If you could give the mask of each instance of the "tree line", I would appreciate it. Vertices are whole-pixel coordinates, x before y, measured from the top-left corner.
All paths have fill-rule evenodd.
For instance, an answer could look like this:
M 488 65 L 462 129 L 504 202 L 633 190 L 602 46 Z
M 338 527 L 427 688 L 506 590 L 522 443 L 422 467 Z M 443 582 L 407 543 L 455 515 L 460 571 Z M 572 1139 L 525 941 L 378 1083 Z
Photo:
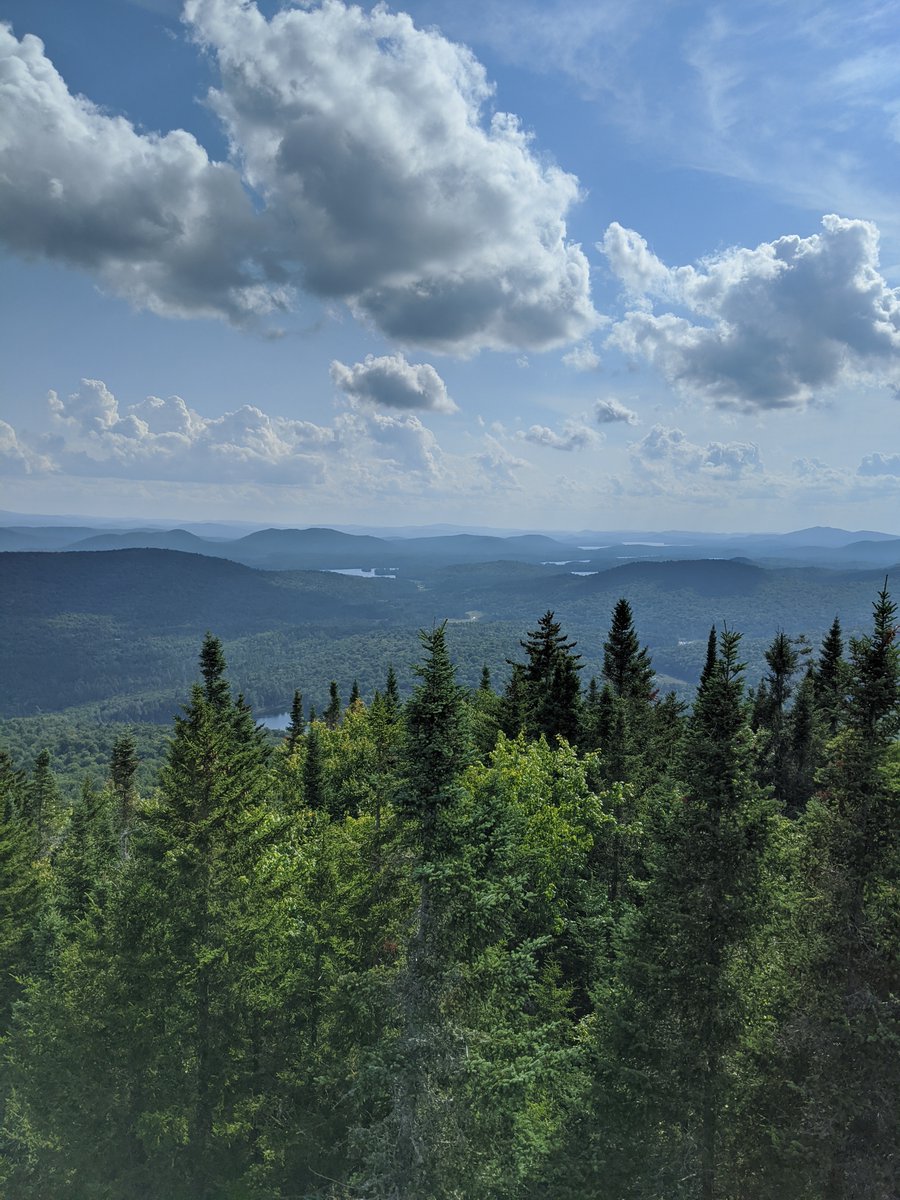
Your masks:
M 308 713 L 298 690 L 284 742 L 274 747 L 228 682 L 221 643 L 207 635 L 200 653 L 200 677 L 175 725 L 157 787 L 138 791 L 136 746 L 126 733 L 117 739 L 103 784 L 86 779 L 76 804 L 64 806 L 46 753 L 27 774 L 0 752 L 0 1172 L 5 1194 L 26 1200 L 584 1200 L 897 1200 L 900 1111 L 900 662 L 895 607 L 885 587 L 874 602 L 871 632 L 845 644 L 838 620 L 818 650 L 779 631 L 766 654 L 767 676 L 754 692 L 745 688 L 738 633 L 713 629 L 693 705 L 660 694 L 626 599 L 614 606 L 600 677 L 583 684 L 581 655 L 550 611 L 528 632 L 499 694 L 486 668 L 477 690 L 458 686 L 443 625 L 422 633 L 417 687 L 404 703 L 393 670 L 367 705 L 356 687 L 345 705 L 335 684 L 323 714 Z

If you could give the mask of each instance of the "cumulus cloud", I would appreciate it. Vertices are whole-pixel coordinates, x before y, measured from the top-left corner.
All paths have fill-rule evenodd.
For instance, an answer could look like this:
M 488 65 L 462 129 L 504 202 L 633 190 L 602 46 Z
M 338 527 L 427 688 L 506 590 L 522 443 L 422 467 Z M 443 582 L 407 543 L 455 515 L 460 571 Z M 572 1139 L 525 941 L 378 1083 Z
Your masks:
M 193 136 L 179 129 L 163 136 L 140 133 L 125 119 L 108 116 L 84 97 L 72 95 L 46 55 L 40 39 L 26 35 L 19 43 L 7 26 L 0 25 L 0 89 L 3 117 L 0 121 L 0 237 L 13 251 L 26 256 L 44 256 L 95 272 L 103 283 L 139 306 L 171 316 L 220 316 L 241 323 L 291 303 L 290 288 L 269 269 L 264 239 L 237 170 L 232 165 L 212 162 Z
M 584 449 L 598 441 L 598 435 L 583 423 L 566 420 L 560 434 L 548 427 L 535 424 L 527 430 L 517 433 L 519 438 L 537 445 L 568 452 Z
M 643 438 L 631 447 L 633 467 L 646 474 L 657 474 L 661 471 L 671 471 L 715 477 L 735 479 L 750 472 L 759 472 L 762 467 L 759 448 L 755 443 L 735 442 L 710 442 L 703 446 L 690 441 L 681 429 L 655 425 Z
M 598 424 L 623 423 L 633 426 L 640 423 L 638 414 L 615 399 L 596 400 L 593 409 L 594 417 Z
M 47 457 L 36 452 L 19 439 L 14 428 L 4 421 L 0 419 L 0 467 L 7 476 L 20 476 L 46 472 L 53 469 L 52 461 Z
M 857 475 L 870 476 L 900 476 L 900 453 L 887 455 L 880 453 L 873 453 L 864 457 L 857 470 Z
M 449 396 L 444 382 L 431 364 L 411 365 L 401 353 L 390 356 L 375 357 L 369 354 L 363 362 L 350 367 L 336 360 L 331 363 L 331 377 L 336 386 L 348 397 L 399 410 L 421 409 L 449 413 L 458 411 L 457 406 Z
M 467 49 L 378 5 L 370 13 L 335 0 L 279 12 L 268 20 L 247 0 L 186 0 L 185 19 L 218 66 L 221 84 L 207 97 L 230 139 L 230 161 L 214 163 L 195 139 L 183 130 L 148 135 L 69 92 L 38 39 L 0 27 L 0 81 L 5 115 L 0 130 L 0 235 L 15 252 L 58 259 L 95 272 L 105 284 L 137 304 L 168 315 L 217 315 L 242 324 L 291 306 L 297 286 L 325 300 L 343 299 L 363 318 L 404 343 L 463 353 L 484 347 L 542 349 L 583 338 L 598 322 L 590 299 L 588 259 L 567 237 L 566 214 L 579 195 L 577 180 L 534 152 L 528 135 L 511 114 L 486 114 L 493 93 L 482 66 Z
M 102 380 L 82 380 L 80 390 L 63 399 L 51 391 L 48 399 L 57 432 L 50 449 L 60 469 L 72 474 L 192 481 L 234 481 L 253 480 L 274 483 L 307 483 L 322 479 L 324 467 L 321 450 L 335 442 L 335 431 L 309 422 L 272 417 L 250 404 L 215 418 L 206 418 L 188 407 L 181 397 L 152 397 L 123 409 Z
M 181 397 L 151 397 L 123 408 L 103 381 L 85 379 L 77 391 L 64 398 L 51 391 L 48 398 L 54 432 L 33 440 L 0 421 L 0 460 L 9 474 L 60 473 L 84 477 L 200 483 L 286 485 L 341 489 L 349 485 L 370 491 L 430 487 L 444 477 L 443 455 L 434 435 L 414 414 L 388 414 L 351 402 L 327 425 L 273 416 L 251 404 L 215 417 L 204 417 L 189 407 Z
M 531 464 L 509 452 L 496 437 L 486 433 L 484 437 L 484 449 L 475 455 L 474 459 L 493 488 L 500 490 L 520 490 L 522 485 L 518 477 L 518 471 L 529 468 Z
M 610 341 L 629 354 L 646 357 L 666 379 L 686 393 L 702 396 L 717 405 L 750 411 L 801 406 L 809 402 L 818 390 L 861 378 L 892 384 L 900 378 L 900 290 L 890 288 L 879 272 L 878 231 L 872 222 L 830 216 L 823 217 L 822 232 L 803 239 L 793 234 L 751 249 L 732 249 L 695 266 L 669 268 L 655 256 L 641 236 L 614 223 L 598 246 L 607 256 L 610 266 L 636 304 L 610 334 Z M 689 314 L 653 311 L 654 302 L 669 304 Z
M 562 363 L 571 369 L 581 372 L 589 372 L 597 369 L 602 361 L 596 352 L 591 341 L 586 340 L 575 347 L 570 351 L 562 356 Z

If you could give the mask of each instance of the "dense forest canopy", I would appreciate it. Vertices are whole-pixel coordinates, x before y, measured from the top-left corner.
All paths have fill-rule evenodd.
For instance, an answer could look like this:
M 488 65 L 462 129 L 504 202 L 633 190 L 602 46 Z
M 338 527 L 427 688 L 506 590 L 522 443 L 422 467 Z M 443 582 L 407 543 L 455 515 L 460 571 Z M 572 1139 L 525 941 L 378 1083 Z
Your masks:
M 460 684 L 451 655 L 460 626 L 432 625 L 419 635 L 415 684 L 405 700 L 392 666 L 369 701 L 334 681 L 316 717 L 296 680 L 287 732 L 275 740 L 229 683 L 222 643 L 210 634 L 156 778 L 128 729 L 117 727 L 106 760 L 67 800 L 44 749 L 26 772 L 0 753 L 0 974 L 2 1166 L 5 1194 L 26 1200 L 424 1199 L 549 1200 L 896 1200 L 900 1114 L 900 742 L 900 661 L 896 608 L 884 585 L 864 633 L 847 638 L 836 619 L 818 643 L 776 629 L 768 641 L 759 685 L 747 688 L 740 633 L 725 625 L 706 630 L 699 679 L 689 702 L 662 690 L 627 599 L 616 601 L 594 669 L 553 610 L 531 620 L 513 643 L 498 691 L 486 666 L 473 687 Z

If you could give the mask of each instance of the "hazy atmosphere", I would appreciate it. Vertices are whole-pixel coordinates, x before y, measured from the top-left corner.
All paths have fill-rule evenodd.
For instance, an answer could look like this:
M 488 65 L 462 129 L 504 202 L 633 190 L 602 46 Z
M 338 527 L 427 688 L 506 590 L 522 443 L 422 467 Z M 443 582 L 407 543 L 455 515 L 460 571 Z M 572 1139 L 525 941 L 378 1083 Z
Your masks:
M 0 0 L 0 221 L 3 351 L 0 361 L 0 507 L 10 512 L 242 520 L 281 524 L 453 522 L 523 528 L 782 530 L 813 524 L 896 530 L 900 482 L 900 230 L 896 166 L 900 126 L 897 11 L 880 3 L 579 3 L 574 0 L 416 0 L 404 7 L 227 0 Z

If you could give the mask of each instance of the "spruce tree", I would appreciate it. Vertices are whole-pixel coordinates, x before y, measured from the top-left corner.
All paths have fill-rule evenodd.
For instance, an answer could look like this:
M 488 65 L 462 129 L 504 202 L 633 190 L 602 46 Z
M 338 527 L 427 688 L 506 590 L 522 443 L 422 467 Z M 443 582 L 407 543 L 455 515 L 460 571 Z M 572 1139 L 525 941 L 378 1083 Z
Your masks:
M 297 748 L 303 735 L 305 727 L 305 722 L 303 714 L 303 704 L 302 695 L 299 690 L 294 690 L 290 714 L 290 719 L 287 731 L 286 746 L 288 754 L 293 754 Z
M 97 790 L 91 777 L 85 776 L 80 793 L 72 809 L 68 826 L 55 860 L 55 876 L 58 908 L 69 924 L 82 918 L 103 875 L 110 869 L 116 852 L 120 847 L 116 817 L 110 812 L 110 792 Z
M 309 725 L 306 735 L 306 753 L 303 769 L 303 798 L 305 806 L 316 812 L 329 812 L 330 808 L 322 744 L 322 735 L 320 722 L 314 721 Z
M 401 703 L 398 684 L 396 674 L 394 670 L 393 665 L 389 664 L 384 695 L 386 705 L 392 717 L 395 718 L 399 715 L 401 708 Z
M 581 655 L 573 653 L 576 643 L 568 640 L 553 612 L 548 610 L 539 620 L 537 628 L 528 631 L 526 640 L 519 642 L 528 657 L 523 669 L 526 731 L 533 737 L 544 736 L 552 748 L 558 736 L 573 744 L 578 740 L 580 718 L 580 682 L 578 673 L 582 668 Z
M 738 661 L 738 634 L 723 632 L 715 667 L 699 693 L 685 739 L 680 766 L 681 785 L 657 846 L 642 905 L 624 931 L 618 991 L 600 1020 L 603 1050 L 596 1096 L 599 1137 L 598 1169 L 610 1176 L 611 1193 L 623 1198 L 664 1197 L 668 1200 L 718 1200 L 733 1105 L 733 1066 L 748 1019 L 751 1000 L 745 970 L 748 950 L 762 915 L 761 873 L 772 815 L 769 803 L 749 778 L 750 737 L 743 698 L 743 664 Z
M 414 669 L 420 681 L 407 704 L 404 755 L 404 781 L 398 801 L 402 814 L 420 829 L 426 855 L 431 854 L 440 813 L 456 794 L 456 781 L 471 754 L 467 711 L 462 690 L 455 681 L 455 673 L 446 644 L 446 622 L 429 632 L 420 631 L 419 637 L 424 651 L 424 662 Z
M 33 831 L 10 804 L 0 807 L 0 1038 L 6 1032 L 13 1002 L 21 993 L 21 981 L 37 963 L 38 930 L 46 896 L 44 878 L 35 862 Z M 0 1087 L 0 1100 L 6 1088 Z
M 648 703 L 655 698 L 654 675 L 647 646 L 641 648 L 634 628 L 632 608 L 626 598 L 621 598 L 614 607 L 608 636 L 603 647 L 604 655 L 603 674 L 616 696 Z
M 843 720 L 848 679 L 848 666 L 843 657 L 844 645 L 840 620 L 836 616 L 822 644 L 819 657 L 814 672 L 816 706 L 825 724 L 827 735 L 833 738 Z
M 368 1194 L 378 1196 L 449 1198 L 455 1181 L 442 1176 L 443 1144 L 455 1135 L 445 1107 L 458 1071 L 458 1047 L 440 1015 L 448 951 L 445 938 L 448 898 L 440 884 L 455 854 L 454 816 L 461 799 L 460 776 L 470 757 L 468 714 L 446 645 L 446 622 L 432 630 L 419 632 L 425 660 L 415 668 L 419 681 L 406 707 L 403 777 L 397 798 L 397 807 L 416 844 L 418 896 L 415 921 L 397 997 L 400 1028 L 391 1075 L 391 1107 L 382 1124 L 367 1135 L 368 1148 L 362 1185 Z
M 718 647 L 717 634 L 715 625 L 713 625 L 708 636 L 706 657 L 700 677 L 698 686 L 699 690 L 703 690 L 714 672 L 717 659 Z
M 896 1149 L 900 1135 L 900 1090 L 895 1057 L 900 1031 L 897 1003 L 900 987 L 900 774 L 891 768 L 900 720 L 900 648 L 897 644 L 896 608 L 884 587 L 874 605 L 873 634 L 851 641 L 845 722 L 828 746 L 828 760 L 818 774 L 818 790 L 801 820 L 792 972 L 784 985 L 790 1001 L 782 1021 L 776 1075 L 787 1079 L 782 1108 L 773 1118 L 791 1190 L 828 1200 L 890 1200 L 900 1186 Z
M 133 822 L 136 791 L 134 780 L 138 765 L 135 742 L 133 737 L 127 733 L 119 736 L 114 743 L 110 763 L 110 777 L 117 803 L 117 820 L 121 855 L 126 858 L 128 851 L 128 842 Z
M 329 703 L 323 714 L 323 720 L 326 726 L 330 729 L 336 729 L 340 722 L 342 711 L 342 706 L 338 686 L 335 680 L 331 680 L 329 687 Z
M 24 794 L 23 817 L 31 833 L 33 858 L 49 854 L 54 833 L 58 824 L 62 807 L 62 799 L 56 779 L 52 769 L 49 751 L 45 749 L 37 755 L 32 773 Z

